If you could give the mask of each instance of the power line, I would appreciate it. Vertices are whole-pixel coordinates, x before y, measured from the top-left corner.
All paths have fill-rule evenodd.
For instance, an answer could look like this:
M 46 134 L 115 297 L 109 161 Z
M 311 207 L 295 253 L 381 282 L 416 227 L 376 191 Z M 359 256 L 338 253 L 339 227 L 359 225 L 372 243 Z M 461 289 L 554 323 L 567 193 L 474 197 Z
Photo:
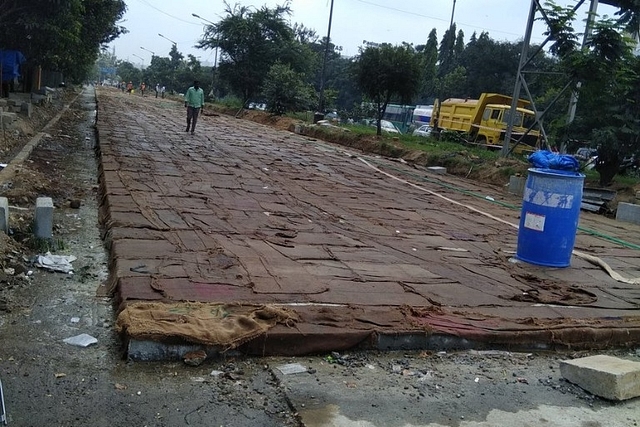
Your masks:
M 413 16 L 435 20 L 440 21 L 447 23 L 448 21 L 447 19 L 426 15 L 393 7 L 383 5 L 375 3 L 365 0 L 356 0 L 359 2 L 373 6 Z M 510 35 L 519 37 L 523 37 L 523 35 L 500 30 L 492 29 L 488 28 L 464 23 L 458 21 L 457 24 L 463 26 L 480 30 L 484 31 L 488 31 Z
M 202 24 L 191 21 L 185 20 L 179 17 L 170 14 L 162 10 L 151 4 L 146 0 L 139 0 L 137 1 L 165 15 L 177 20 L 188 24 L 202 26 Z

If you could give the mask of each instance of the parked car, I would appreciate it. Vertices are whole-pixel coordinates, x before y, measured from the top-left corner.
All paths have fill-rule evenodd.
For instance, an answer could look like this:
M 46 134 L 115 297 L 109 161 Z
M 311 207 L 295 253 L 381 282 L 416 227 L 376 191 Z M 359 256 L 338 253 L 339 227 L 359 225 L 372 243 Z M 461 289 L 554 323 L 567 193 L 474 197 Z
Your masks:
M 249 109 L 259 110 L 263 111 L 266 110 L 266 105 L 265 103 L 261 103 L 251 102 L 248 106 Z
M 431 135 L 432 131 L 432 130 L 431 126 L 427 125 L 423 125 L 413 131 L 412 135 L 414 136 L 418 136 L 427 137 Z
M 574 155 L 576 159 L 585 161 L 590 160 L 594 157 L 597 157 L 598 154 L 597 149 L 583 147 L 578 149 Z
M 387 120 L 381 120 L 381 128 L 382 132 L 398 134 L 401 134 L 401 131 L 391 122 Z M 370 123 L 371 126 L 375 127 L 377 126 L 377 122 L 373 119 Z

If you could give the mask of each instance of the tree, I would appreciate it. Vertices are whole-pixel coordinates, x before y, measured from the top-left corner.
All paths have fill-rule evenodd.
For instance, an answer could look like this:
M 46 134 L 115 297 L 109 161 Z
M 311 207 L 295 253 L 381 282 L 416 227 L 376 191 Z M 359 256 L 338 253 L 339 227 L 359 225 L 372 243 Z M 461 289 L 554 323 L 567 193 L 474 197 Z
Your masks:
M 121 80 L 127 82 L 133 82 L 137 87 L 141 80 L 141 71 L 128 61 L 118 62 L 117 73 Z
M 518 67 L 521 44 L 506 42 L 497 42 L 489 37 L 488 32 L 481 32 L 480 35 L 470 41 L 457 60 L 460 66 L 465 67 L 467 80 L 462 82 L 462 86 L 458 86 L 455 94 L 445 92 L 446 95 L 465 96 L 476 98 L 483 92 L 510 93 L 513 88 Z
M 439 64 L 438 69 L 438 77 L 442 77 L 452 71 L 456 67 L 454 50 L 456 35 L 456 26 L 454 23 L 443 35 L 438 53 L 438 60 Z
M 284 18 L 291 13 L 289 6 L 277 6 L 272 9 L 265 6 L 259 9 L 237 5 L 232 8 L 225 2 L 227 16 L 217 23 L 207 26 L 198 47 L 212 49 L 218 47 L 222 52 L 219 66 L 220 78 L 226 81 L 232 89 L 242 100 L 245 105 L 258 94 L 266 75 L 265 70 L 269 70 L 277 61 L 290 66 L 293 71 L 305 74 L 312 68 L 314 55 L 307 47 L 295 38 L 306 32 L 299 30 L 297 35 Z
M 315 92 L 312 87 L 304 82 L 304 77 L 301 73 L 297 73 L 291 69 L 290 65 L 276 62 L 271 68 L 267 74 L 264 82 L 263 93 L 264 98 L 267 103 L 268 109 L 272 114 L 281 115 L 291 111 L 303 111 L 312 107 L 317 101 L 315 98 Z
M 377 130 L 377 135 L 381 135 L 381 121 L 387 106 L 391 100 L 395 99 L 402 103 L 410 103 L 412 98 L 420 88 L 423 74 L 423 66 L 422 56 L 417 54 L 411 45 L 405 44 L 398 46 L 393 46 L 389 44 L 383 44 L 379 47 L 368 47 L 361 51 L 354 64 L 358 85 L 366 96 L 371 100 L 376 108 Z
M 105 45 L 127 30 L 115 24 L 121 19 L 126 9 L 125 0 L 0 0 L 0 37 L 3 47 L 22 51 L 31 65 L 41 65 L 47 69 L 63 72 L 70 80 L 79 82 L 88 76 L 98 56 L 101 47 Z
M 594 22 L 592 31 L 586 42 L 585 49 L 577 49 L 576 36 L 571 25 L 574 15 L 570 9 L 563 9 L 550 2 L 549 14 L 550 18 L 549 31 L 555 40 L 551 50 L 559 59 L 561 68 L 575 81 L 581 83 L 575 121 L 564 128 L 564 133 L 580 139 L 589 140 L 598 147 L 598 159 L 596 169 L 600 175 L 600 184 L 607 185 L 620 170 L 621 161 L 627 154 L 640 154 L 640 123 L 638 119 L 640 112 L 639 102 L 640 98 L 640 60 L 632 55 L 633 44 L 624 34 L 624 29 L 632 22 L 637 22 L 638 8 L 626 11 L 631 14 L 620 20 L 601 19 Z
M 435 95 L 437 71 L 438 51 L 437 31 L 434 27 L 428 35 L 428 39 L 423 51 L 424 53 L 424 74 L 422 94 L 421 100 L 426 100 Z

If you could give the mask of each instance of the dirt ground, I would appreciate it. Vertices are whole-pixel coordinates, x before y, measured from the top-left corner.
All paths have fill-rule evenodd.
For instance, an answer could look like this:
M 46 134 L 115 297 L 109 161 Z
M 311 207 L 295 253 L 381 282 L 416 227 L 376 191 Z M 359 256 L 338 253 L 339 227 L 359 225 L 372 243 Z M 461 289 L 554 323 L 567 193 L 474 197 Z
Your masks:
M 98 220 L 96 144 L 91 118 L 91 94 L 79 97 L 29 157 L 14 179 L 4 183 L 0 194 L 9 198 L 11 235 L 0 234 L 0 371 L 10 426 L 184 426 L 405 426 L 503 426 L 526 425 L 568 426 L 636 426 L 640 421 L 640 402 L 613 403 L 598 398 L 561 378 L 558 366 L 561 359 L 583 356 L 589 353 L 429 352 L 345 352 L 299 358 L 246 358 L 234 353 L 193 367 L 181 363 L 132 363 L 122 358 L 122 345 L 114 330 L 112 301 L 95 295 L 106 280 L 108 255 L 103 248 Z M 54 198 L 54 241 L 47 243 L 31 238 L 30 229 L 35 201 L 40 195 Z M 49 249 L 60 255 L 75 255 L 74 274 L 55 273 L 34 266 L 33 258 Z M 63 343 L 64 339 L 84 333 L 97 339 L 97 344 L 82 348 Z M 605 353 L 640 361 L 640 349 L 610 351 Z M 16 153 L 29 137 L 3 145 L 3 153 Z M 289 363 L 300 364 L 306 372 L 285 375 L 280 368 Z M 62 103 L 42 114 L 51 119 Z M 46 120 L 31 123 L 34 134 Z M 78 92 L 70 93 L 64 100 L 70 102 Z M 2 153 L 0 164 L 12 157 Z

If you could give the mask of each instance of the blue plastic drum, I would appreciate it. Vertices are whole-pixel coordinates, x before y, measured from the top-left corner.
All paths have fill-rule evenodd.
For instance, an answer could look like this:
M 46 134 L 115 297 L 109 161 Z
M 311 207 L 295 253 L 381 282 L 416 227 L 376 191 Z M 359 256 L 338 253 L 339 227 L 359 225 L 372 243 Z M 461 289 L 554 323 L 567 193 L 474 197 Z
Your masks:
M 553 267 L 569 267 L 579 220 L 583 188 L 584 175 L 577 172 L 547 169 L 530 168 L 529 173 L 525 186 L 519 228 L 516 258 L 532 264 Z

